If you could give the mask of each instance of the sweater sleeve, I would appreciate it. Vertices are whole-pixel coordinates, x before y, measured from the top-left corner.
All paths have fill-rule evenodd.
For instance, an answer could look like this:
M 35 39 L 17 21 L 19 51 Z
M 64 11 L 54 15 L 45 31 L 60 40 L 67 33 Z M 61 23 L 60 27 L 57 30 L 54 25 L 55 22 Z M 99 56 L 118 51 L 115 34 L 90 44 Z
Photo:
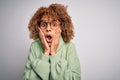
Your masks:
M 75 47 L 73 43 L 71 43 L 67 49 L 66 53 L 67 51 L 67 57 L 68 59 L 67 60 L 62 58 L 58 57 L 58 55 L 54 55 L 50 57 L 51 65 L 51 75 L 54 80 L 81 80 L 80 65 L 78 57 L 76 51 Z M 59 54 L 58 52 L 57 54 Z
M 37 58 L 35 54 L 36 54 L 35 51 L 36 50 L 35 47 L 37 46 L 31 46 L 30 51 L 30 53 L 27 60 L 24 72 L 24 76 L 23 79 L 26 80 L 48 80 L 49 76 L 49 71 L 50 73 L 49 68 L 50 64 L 49 63 L 49 56 L 45 56 L 43 55 L 39 58 Z
M 68 66 L 66 71 L 65 72 L 65 77 L 64 75 L 65 80 L 81 80 L 81 75 L 80 64 L 78 56 L 76 50 L 75 46 L 72 42 L 68 48 L 67 52 L 68 62 Z

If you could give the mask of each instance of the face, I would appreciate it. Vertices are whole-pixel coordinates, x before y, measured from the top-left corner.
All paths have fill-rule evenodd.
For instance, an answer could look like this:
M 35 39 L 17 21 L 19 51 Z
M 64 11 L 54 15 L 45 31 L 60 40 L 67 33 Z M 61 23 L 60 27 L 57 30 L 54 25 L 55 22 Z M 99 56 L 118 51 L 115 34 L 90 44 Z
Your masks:
M 51 45 L 51 44 L 53 41 L 53 36 L 54 38 L 56 34 L 57 38 L 60 38 L 61 31 L 60 26 L 60 22 L 58 20 L 51 17 L 45 16 L 43 16 L 40 23 L 40 27 L 45 36 L 46 41 L 50 47 Z

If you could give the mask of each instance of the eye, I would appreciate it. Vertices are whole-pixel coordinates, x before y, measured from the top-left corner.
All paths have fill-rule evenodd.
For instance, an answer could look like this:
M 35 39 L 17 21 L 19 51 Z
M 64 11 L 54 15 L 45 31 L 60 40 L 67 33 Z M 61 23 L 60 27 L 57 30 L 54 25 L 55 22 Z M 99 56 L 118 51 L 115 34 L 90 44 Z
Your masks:
M 51 24 L 52 27 L 56 27 L 57 25 L 55 22 Z
M 47 27 L 47 22 L 41 22 L 41 25 L 39 26 L 43 27 Z

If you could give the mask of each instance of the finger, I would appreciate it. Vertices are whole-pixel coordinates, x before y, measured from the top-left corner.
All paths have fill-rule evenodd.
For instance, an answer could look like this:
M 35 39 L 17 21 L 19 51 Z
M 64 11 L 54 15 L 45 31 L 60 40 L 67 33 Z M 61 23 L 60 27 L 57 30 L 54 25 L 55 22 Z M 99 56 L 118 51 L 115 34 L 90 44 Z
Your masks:
M 44 38 L 44 34 L 40 28 L 39 29 L 39 34 L 40 38 Z
M 40 27 L 38 27 L 39 33 L 41 31 Z
M 39 34 L 43 36 L 44 35 L 40 27 L 38 27 L 39 31 Z
M 39 28 L 39 30 L 40 34 L 43 34 L 42 30 Z
M 39 28 L 42 41 L 43 41 L 43 43 L 47 44 L 44 33 L 43 32 L 40 28 Z
M 59 36 L 56 34 L 54 34 L 53 40 L 53 44 L 56 45 L 58 44 L 59 40 Z
M 38 27 L 39 31 L 39 36 L 43 44 L 44 40 L 44 35 L 41 29 Z

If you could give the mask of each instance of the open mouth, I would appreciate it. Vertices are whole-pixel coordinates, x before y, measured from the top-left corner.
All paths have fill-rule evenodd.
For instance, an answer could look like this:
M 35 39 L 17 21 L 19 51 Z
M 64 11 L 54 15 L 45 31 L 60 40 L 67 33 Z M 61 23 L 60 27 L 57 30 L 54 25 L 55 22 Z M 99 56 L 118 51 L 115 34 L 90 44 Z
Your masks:
M 46 35 L 45 37 L 47 42 L 50 43 L 52 42 L 52 36 L 50 35 Z

